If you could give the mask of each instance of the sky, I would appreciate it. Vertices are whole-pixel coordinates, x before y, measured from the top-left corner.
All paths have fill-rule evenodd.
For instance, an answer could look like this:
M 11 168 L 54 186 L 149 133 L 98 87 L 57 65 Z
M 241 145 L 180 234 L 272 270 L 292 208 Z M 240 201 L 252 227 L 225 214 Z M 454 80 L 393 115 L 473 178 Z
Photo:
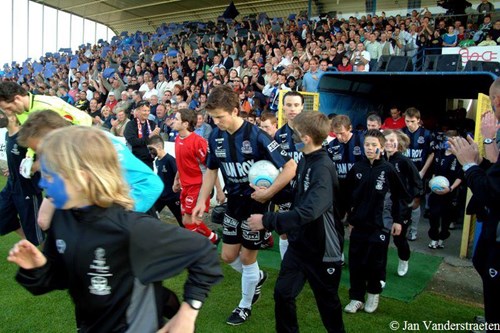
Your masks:
M 13 61 L 20 63 L 31 57 L 35 61 L 48 52 L 54 52 L 61 48 L 71 48 L 75 51 L 79 45 L 88 43 L 95 44 L 100 39 L 109 40 L 114 36 L 113 32 L 104 25 L 59 11 L 59 16 L 57 10 L 28 0 L 0 0 L 0 7 L 4 14 L 0 22 L 0 31 L 2 31 L 2 52 L 0 52 L 0 66 Z

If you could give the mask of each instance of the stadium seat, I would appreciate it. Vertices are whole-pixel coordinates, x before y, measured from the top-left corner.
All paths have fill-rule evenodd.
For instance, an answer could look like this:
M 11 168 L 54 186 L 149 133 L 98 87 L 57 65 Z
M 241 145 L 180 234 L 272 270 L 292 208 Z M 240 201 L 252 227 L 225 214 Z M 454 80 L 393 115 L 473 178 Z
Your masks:
M 413 71 L 413 66 L 412 59 L 411 57 L 403 56 L 391 56 L 388 62 L 386 70 L 388 72 L 409 72 Z
M 483 71 L 482 61 L 473 61 L 471 60 L 467 62 L 465 67 L 463 71 L 472 72 L 479 71 Z
M 387 68 L 387 65 L 391 56 L 389 55 L 381 55 L 375 67 L 374 71 L 377 72 L 385 72 Z
M 489 62 L 483 61 L 482 64 L 482 70 L 485 71 L 490 72 L 498 76 L 500 76 L 500 63 L 496 62 Z
M 425 57 L 424 64 L 422 70 L 423 72 L 432 71 L 436 71 L 437 61 L 437 59 L 438 55 L 426 55 Z
M 442 55 L 438 56 L 436 67 L 436 71 L 443 72 L 453 72 L 458 71 L 462 69 L 462 64 L 461 55 L 459 54 L 444 54 L 446 55 Z

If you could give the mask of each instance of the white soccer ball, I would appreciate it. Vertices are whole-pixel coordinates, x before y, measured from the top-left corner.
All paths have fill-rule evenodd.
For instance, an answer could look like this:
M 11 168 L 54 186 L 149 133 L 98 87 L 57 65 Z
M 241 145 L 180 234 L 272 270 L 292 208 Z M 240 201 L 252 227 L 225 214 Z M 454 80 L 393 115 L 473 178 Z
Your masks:
M 434 176 L 429 182 L 429 186 L 432 192 L 441 191 L 449 187 L 451 185 L 450 184 L 447 178 L 443 176 Z
M 274 164 L 269 161 L 265 160 L 261 160 L 254 163 L 250 168 L 248 174 L 249 182 L 254 185 L 261 187 L 270 187 L 278 175 L 279 171 L 274 165 Z

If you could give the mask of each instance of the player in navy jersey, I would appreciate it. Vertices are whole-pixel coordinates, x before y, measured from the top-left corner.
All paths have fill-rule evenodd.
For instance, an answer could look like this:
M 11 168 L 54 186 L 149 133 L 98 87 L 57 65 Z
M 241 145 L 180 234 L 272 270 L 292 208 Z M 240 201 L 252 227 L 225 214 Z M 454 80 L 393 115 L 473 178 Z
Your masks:
M 328 154 L 336 166 L 341 191 L 345 190 L 345 182 L 348 172 L 355 163 L 363 159 L 364 153 L 363 143 L 364 141 L 364 136 L 362 132 L 352 130 L 352 126 L 351 121 L 347 115 L 337 115 L 332 121 L 332 129 L 336 136 L 328 145 L 327 150 Z M 344 218 L 346 211 L 346 196 L 339 196 L 339 208 L 340 216 Z
M 239 97 L 229 86 L 217 86 L 211 90 L 206 109 L 218 127 L 213 130 L 209 139 L 209 151 L 207 159 L 207 170 L 204 175 L 203 181 L 196 207 L 193 210 L 193 218 L 196 222 L 202 219 L 205 208 L 205 201 L 208 197 L 215 184 L 219 168 L 223 176 L 227 198 L 227 209 L 223 223 L 223 236 L 222 259 L 237 271 L 242 273 L 242 299 L 226 322 L 231 325 L 238 325 L 243 323 L 250 317 L 252 304 L 256 302 L 260 295 L 260 289 L 267 276 L 264 272 L 260 271 L 257 261 L 257 254 L 264 237 L 264 231 L 251 231 L 247 223 L 247 218 L 254 213 L 264 213 L 267 209 L 266 203 L 277 193 L 287 185 L 295 175 L 296 164 L 280 146 L 277 142 L 273 140 L 263 131 L 256 126 L 244 120 L 238 116 L 239 108 Z M 282 168 L 280 174 L 269 188 L 257 188 L 250 185 L 248 179 L 248 172 L 253 163 L 260 160 L 269 160 L 278 168 Z
M 0 127 L 7 127 L 6 140 L 6 147 L 8 174 L 7 183 L 0 193 L 0 234 L 4 235 L 9 233 L 15 231 L 33 244 L 38 245 L 44 240 L 44 235 L 37 223 L 38 212 L 42 199 L 42 191 L 37 185 L 40 178 L 40 173 L 36 173 L 29 179 L 22 177 L 19 171 L 21 163 L 26 154 L 27 149 L 19 145 L 17 140 L 18 132 L 20 127 L 17 119 L 15 115 L 6 116 L 3 112 L 0 112 Z
M 405 153 L 406 156 L 410 158 L 415 165 L 419 172 L 420 177 L 423 179 L 425 185 L 425 176 L 430 166 L 431 166 L 434 155 L 433 150 L 433 141 L 431 132 L 419 125 L 421 116 L 418 109 L 412 107 L 405 110 L 405 119 L 406 127 L 402 129 L 403 133 L 407 135 L 410 139 L 410 144 Z M 417 239 L 417 231 L 421 213 L 420 204 L 420 197 L 416 197 L 412 209 L 412 223 L 410 227 L 408 238 L 409 240 L 413 241 Z
M 293 159 L 298 164 L 303 155 L 303 153 L 297 149 L 294 138 L 294 128 L 293 121 L 295 117 L 303 111 L 304 105 L 304 99 L 303 95 L 295 91 L 288 91 L 283 98 L 283 109 L 287 122 L 276 132 L 274 137 L 275 141 L 279 143 L 282 149 L 288 153 L 289 157 Z M 288 246 L 287 234 L 281 234 L 279 244 L 281 258 L 283 258 Z M 279 204 L 279 212 L 285 212 L 289 210 L 291 206 L 291 202 L 286 202 L 288 203 Z

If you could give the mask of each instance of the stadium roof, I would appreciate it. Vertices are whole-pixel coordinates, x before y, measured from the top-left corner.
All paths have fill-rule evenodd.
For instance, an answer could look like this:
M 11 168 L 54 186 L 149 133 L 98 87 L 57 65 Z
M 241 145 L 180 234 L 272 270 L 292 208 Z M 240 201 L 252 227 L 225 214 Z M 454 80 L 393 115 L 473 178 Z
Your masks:
M 215 21 L 225 10 L 231 1 L 227 0 L 95 0 L 88 1 L 81 0 L 31 0 L 36 2 L 104 24 L 118 34 L 123 31 L 153 31 L 162 23 L 180 23 L 186 21 L 199 21 L 203 22 L 211 20 Z M 235 0 L 234 3 L 240 14 L 237 18 L 238 20 L 244 16 L 266 12 L 269 17 L 287 17 L 291 14 L 307 10 L 309 0 L 286 0 L 282 1 L 270 0 Z M 320 13 L 336 12 L 365 14 L 365 1 L 355 0 L 312 0 L 312 16 L 316 16 Z M 379 10 L 399 9 L 398 1 L 390 0 L 381 0 L 376 3 Z M 409 10 L 401 8 L 401 14 L 405 14 Z M 422 5 L 431 0 L 423 0 Z
M 215 20 L 224 12 L 231 1 L 225 0 L 147 0 L 143 1 L 131 0 L 96 0 L 92 1 L 72 0 L 34 0 L 36 2 L 104 24 L 117 33 L 124 31 L 151 31 L 163 23 L 191 21 L 203 21 Z M 307 10 L 308 0 L 294 0 L 279 2 L 272 0 L 251 0 L 247 1 L 235 0 L 235 5 L 239 12 L 241 17 L 254 13 L 267 12 L 270 17 L 278 16 L 286 17 L 291 13 L 298 13 L 302 10 Z

